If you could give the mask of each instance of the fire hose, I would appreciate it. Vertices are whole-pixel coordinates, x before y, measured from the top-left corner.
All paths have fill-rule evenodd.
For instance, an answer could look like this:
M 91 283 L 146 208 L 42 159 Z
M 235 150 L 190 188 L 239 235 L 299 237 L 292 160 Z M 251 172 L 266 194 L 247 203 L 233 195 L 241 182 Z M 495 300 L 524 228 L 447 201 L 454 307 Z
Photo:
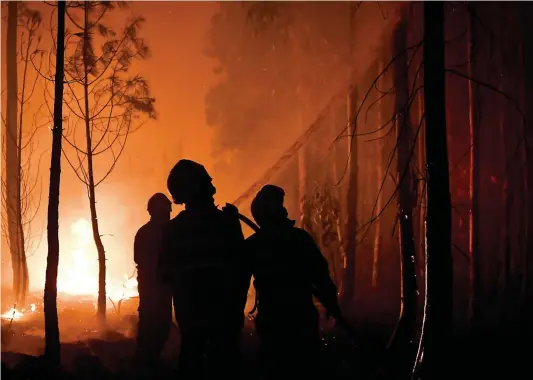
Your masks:
M 250 227 L 253 231 L 257 233 L 260 229 L 259 226 L 249 219 L 249 218 L 238 212 L 237 207 L 231 204 L 226 204 L 226 208 L 231 209 L 232 209 L 237 212 L 237 217 L 244 223 Z M 257 293 L 256 293 L 254 298 L 254 305 L 251 311 L 247 314 L 250 319 L 256 311 L 257 310 L 258 302 Z

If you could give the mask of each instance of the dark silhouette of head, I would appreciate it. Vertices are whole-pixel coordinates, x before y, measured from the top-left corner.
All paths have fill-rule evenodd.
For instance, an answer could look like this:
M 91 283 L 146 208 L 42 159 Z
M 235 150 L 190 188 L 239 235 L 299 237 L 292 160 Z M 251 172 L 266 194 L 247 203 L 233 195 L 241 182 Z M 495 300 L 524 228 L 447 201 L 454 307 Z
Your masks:
M 261 228 L 272 226 L 285 222 L 287 219 L 288 213 L 284 205 L 284 199 L 285 193 L 283 189 L 274 185 L 265 185 L 258 193 L 252 202 L 251 207 L 252 216 Z
M 183 204 L 187 207 L 198 205 L 211 205 L 215 203 L 213 197 L 216 192 L 216 188 L 212 185 L 212 179 L 208 173 L 204 166 L 193 161 L 185 159 L 182 159 L 174 166 L 169 175 L 167 181 L 167 186 L 169 191 L 172 196 L 174 203 L 179 204 Z
M 147 207 L 148 212 L 153 220 L 160 221 L 169 221 L 172 209 L 172 205 L 170 201 L 165 194 L 161 193 L 156 193 L 149 199 Z

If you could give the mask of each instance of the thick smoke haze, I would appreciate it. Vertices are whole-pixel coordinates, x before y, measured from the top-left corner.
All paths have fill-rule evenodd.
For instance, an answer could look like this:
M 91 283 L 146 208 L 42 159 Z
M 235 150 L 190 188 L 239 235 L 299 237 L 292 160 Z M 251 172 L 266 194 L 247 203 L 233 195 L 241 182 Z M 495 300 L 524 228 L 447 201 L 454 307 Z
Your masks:
M 108 284 L 118 284 L 133 271 L 133 238 L 138 228 L 147 221 L 146 202 L 154 192 L 166 192 L 166 177 L 173 164 L 180 158 L 186 157 L 203 163 L 211 173 L 218 191 L 216 198 L 219 203 L 231 202 L 259 177 L 317 116 L 333 95 L 345 90 L 351 66 L 355 76 L 363 75 L 375 58 L 381 36 L 392 27 L 397 17 L 395 4 L 361 3 L 353 19 L 353 35 L 349 34 L 349 3 L 272 3 L 265 9 L 250 9 L 258 4 L 195 2 L 131 2 L 126 10 L 116 10 L 107 23 L 117 27 L 128 14 L 143 15 L 146 21 L 140 32 L 151 49 L 150 59 L 133 64 L 133 70 L 148 81 L 155 103 L 157 119 L 149 122 L 129 137 L 125 150 L 113 173 L 97 189 L 97 210 L 103 242 L 107 252 Z M 43 289 L 46 258 L 46 214 L 51 138 L 48 127 L 52 117 L 38 107 L 43 101 L 44 81 L 38 79 L 35 95 L 25 113 L 25 124 L 46 125 L 39 130 L 32 174 L 39 176 L 42 195 L 41 205 L 33 224 L 33 238 L 37 243 L 29 256 L 30 289 Z M 63 158 L 60 201 L 60 278 L 71 263 L 76 240 L 71 227 L 78 219 L 89 219 L 86 189 Z M 43 13 L 41 50 L 49 51 L 51 44 L 50 35 L 51 9 L 42 3 L 28 3 Z M 2 284 L 11 285 L 11 270 L 9 254 L 3 238 L 2 251 Z M 6 17 L 2 20 L 2 57 L 5 53 Z M 97 268 L 97 252 L 89 243 L 89 251 Z M 5 83 L 5 59 L 2 59 L 2 82 Z M 352 59 L 348 55 L 350 39 L 353 45 Z M 180 209 L 175 205 L 174 214 Z M 5 97 L 1 106 L 5 109 Z

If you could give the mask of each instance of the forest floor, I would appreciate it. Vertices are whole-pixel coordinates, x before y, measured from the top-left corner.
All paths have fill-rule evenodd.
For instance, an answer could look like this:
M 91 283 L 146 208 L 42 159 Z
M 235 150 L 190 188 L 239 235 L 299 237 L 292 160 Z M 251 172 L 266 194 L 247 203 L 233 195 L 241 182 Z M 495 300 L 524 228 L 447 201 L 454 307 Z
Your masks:
M 125 304 L 120 315 L 109 313 L 107 330 L 101 334 L 95 327 L 95 311 L 92 302 L 77 300 L 63 303 L 59 308 L 60 327 L 62 344 L 62 368 L 65 379 L 134 379 L 135 375 L 132 370 L 135 345 L 136 318 L 135 313 L 136 303 Z M 532 351 L 529 334 L 522 330 L 499 329 L 485 332 L 459 334 L 454 339 L 454 348 L 450 353 L 450 364 L 454 369 L 454 379 L 472 379 L 484 376 L 509 378 L 514 375 L 528 373 Z M 391 331 L 391 327 L 359 327 L 360 341 L 354 343 L 346 333 L 325 322 L 322 332 L 322 369 L 328 379 L 375 379 L 377 371 L 383 367 L 386 341 Z M 37 305 L 36 310 L 14 320 L 2 319 L 2 379 L 45 379 L 39 359 L 44 350 L 44 321 L 42 312 Z M 243 334 L 243 347 L 242 370 L 243 378 L 252 379 L 258 378 L 257 363 L 257 338 L 253 330 L 253 322 L 247 321 Z M 162 356 L 160 378 L 175 378 L 176 363 L 179 350 L 179 333 L 177 328 L 173 328 Z M 287 323 L 297 323 L 296 316 L 288 316 Z

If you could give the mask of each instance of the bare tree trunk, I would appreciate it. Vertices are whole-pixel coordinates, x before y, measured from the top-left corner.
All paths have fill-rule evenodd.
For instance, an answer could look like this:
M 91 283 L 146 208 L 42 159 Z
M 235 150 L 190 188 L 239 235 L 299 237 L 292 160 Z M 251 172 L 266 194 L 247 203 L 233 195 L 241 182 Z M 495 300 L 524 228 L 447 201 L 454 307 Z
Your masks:
M 523 281 L 523 293 L 525 297 L 524 303 L 525 309 L 524 318 L 530 321 L 533 316 L 533 196 L 531 186 L 533 183 L 533 165 L 531 161 L 531 147 L 533 144 L 533 109 L 530 104 L 533 104 L 533 73 L 531 70 L 533 63 L 533 36 L 530 30 L 531 17 L 533 14 L 533 10 L 530 3 L 524 3 L 525 8 L 522 12 L 524 33 L 524 45 L 523 49 L 524 61 L 524 86 L 525 92 L 524 96 L 527 114 L 524 129 L 524 138 L 522 154 L 524 159 L 524 203 L 525 218 L 524 222 L 525 244 L 524 250 L 525 256 L 525 275 Z
M 349 183 L 348 181 L 346 208 L 347 215 L 346 236 L 347 241 L 346 248 L 345 263 L 342 284 L 341 299 L 341 303 L 344 308 L 348 309 L 354 297 L 356 268 L 356 237 L 357 227 L 358 173 L 357 150 L 357 140 L 355 134 L 357 129 L 356 118 L 358 106 L 358 91 L 353 82 L 353 67 L 350 67 L 350 89 L 347 98 L 348 166 Z M 355 9 L 351 1 L 348 5 L 349 27 L 349 54 L 350 64 L 353 66 L 353 41 L 354 37 L 353 32 L 353 21 Z
M 341 223 L 343 215 L 341 197 L 342 193 L 341 188 L 336 186 L 339 180 L 338 175 L 337 156 L 337 144 L 335 144 L 332 149 L 333 149 L 332 171 L 333 194 L 334 198 L 338 200 L 339 208 L 335 227 L 338 241 L 338 250 L 337 254 L 340 255 L 340 258 L 344 258 L 345 254 Z M 338 132 L 337 115 L 334 107 L 332 106 L 331 119 L 332 138 L 336 138 Z M 337 288 L 341 289 L 342 280 L 341 276 L 342 272 L 338 270 L 339 258 L 337 255 L 334 259 L 335 263 L 335 281 Z
M 382 184 L 384 180 L 383 175 L 383 143 L 382 138 L 377 139 L 377 148 L 376 175 L 377 179 L 376 183 L 378 192 L 375 212 L 378 216 L 383 206 L 383 191 Z M 377 287 L 378 273 L 379 255 L 381 248 L 381 217 L 378 217 L 375 221 L 376 226 L 375 233 L 373 250 L 372 269 L 372 287 Z M 383 123 L 383 102 L 381 97 L 376 104 L 377 110 L 376 124 L 377 128 L 381 128 L 381 124 Z M 383 70 L 383 61 L 381 57 L 378 60 L 378 76 Z
M 19 224 L 20 206 L 20 167 L 19 163 L 20 159 L 17 145 L 19 140 L 17 123 L 18 105 L 18 82 L 17 59 L 17 44 L 18 2 L 12 1 L 8 3 L 8 17 L 6 63 L 7 86 L 6 103 L 6 203 L 8 234 L 8 239 L 13 271 L 13 292 L 17 303 L 23 301 L 25 290 L 23 275 L 24 274 L 23 263 L 21 257 L 21 240 Z
M 469 306 L 468 317 L 470 322 L 474 324 L 477 323 L 480 316 L 480 305 L 479 298 L 481 294 L 481 276 L 479 236 L 479 206 L 478 202 L 479 192 L 479 162 L 478 139 L 478 122 L 476 102 L 476 93 L 473 82 L 469 80 L 468 85 L 470 139 L 470 185 L 469 192 L 470 202 L 469 225 L 469 255 L 470 261 L 469 284 Z M 473 48 L 475 46 L 474 25 L 474 16 L 470 13 L 468 25 L 468 74 L 471 78 L 474 72 L 475 62 Z
M 48 233 L 48 249 L 45 286 L 44 293 L 45 337 L 45 356 L 50 364 L 57 369 L 60 365 L 60 345 L 57 306 L 57 285 L 59 254 L 59 197 L 61 168 L 62 134 L 62 116 L 63 96 L 65 21 L 65 2 L 59 1 L 57 10 L 58 14 L 55 85 L 54 110 L 54 124 L 52 132 L 52 145 L 50 175 L 47 235 Z
M 423 263 L 425 259 L 425 229 L 426 207 L 426 202 L 427 188 L 425 180 L 421 180 L 419 183 L 419 188 L 418 193 L 420 197 L 419 202 L 419 220 L 420 252 L 419 257 L 420 263 Z M 423 94 L 421 93 L 418 98 L 418 120 L 420 124 L 420 131 L 418 137 L 418 152 L 417 154 L 419 162 L 419 169 L 424 178 L 426 177 L 425 150 L 425 122 L 423 121 L 424 113 Z M 419 274 L 421 277 L 425 275 L 424 266 L 420 264 L 420 272 Z
M 17 191 L 18 195 L 17 206 L 17 224 L 19 241 L 19 255 L 21 275 L 20 273 L 21 298 L 20 300 L 24 305 L 29 286 L 29 279 L 26 252 L 23 217 L 23 212 L 22 208 L 23 202 L 23 196 L 29 197 L 31 196 L 30 191 L 23 195 L 22 186 L 23 173 L 22 164 L 22 152 L 24 147 L 22 138 L 23 132 L 23 126 L 24 106 L 26 102 L 26 96 L 25 98 L 26 89 L 27 71 L 29 62 L 31 43 L 33 36 L 33 28 L 29 33 L 28 41 L 26 47 L 21 94 L 18 135 L 17 151 L 18 157 L 18 187 Z
M 445 102 L 444 41 L 444 2 L 425 2 L 424 10 L 424 99 L 426 122 L 426 162 L 428 173 L 427 193 L 426 238 L 426 285 L 423 329 L 414 374 L 424 379 L 449 379 L 449 362 L 453 301 L 453 267 L 451 251 L 451 203 L 447 146 Z
M 419 209 L 418 227 L 419 233 L 419 252 L 418 259 L 420 264 L 423 264 L 425 260 L 425 232 L 426 204 L 427 187 L 426 184 L 426 168 L 425 145 L 425 131 L 424 108 L 424 95 L 422 91 L 417 96 L 417 118 L 419 125 L 419 132 L 417 140 L 417 154 L 419 166 L 419 174 L 422 178 L 418 181 Z M 423 8 L 418 6 L 423 4 L 421 4 L 411 3 L 412 7 L 412 12 L 413 22 L 416 26 L 415 35 L 415 39 L 419 39 L 423 36 L 421 12 Z M 425 273 L 424 265 L 419 265 L 419 275 L 421 280 L 423 280 Z M 423 83 L 423 65 L 418 74 L 417 83 Z M 418 63 L 423 64 L 422 59 Z
M 304 200 L 306 193 L 306 159 L 305 155 L 306 151 L 303 145 L 298 152 L 298 185 L 299 207 L 299 218 L 300 224 L 302 228 L 304 227 L 305 215 L 305 204 Z M 300 131 L 305 131 L 305 127 L 303 122 L 304 118 L 303 119 L 302 103 L 300 102 L 298 113 L 298 126 L 300 129 Z
M 88 59 L 89 37 L 89 4 L 85 2 L 84 46 L 83 44 L 84 84 L 85 132 L 86 136 L 87 152 L 87 169 L 88 191 L 93 236 L 98 254 L 99 267 L 98 284 L 98 290 L 97 311 L 99 322 L 103 324 L 106 318 L 106 275 L 105 250 L 100 235 L 96 208 L 95 187 L 93 164 L 93 155 L 89 101 Z
M 502 289 L 501 294 L 504 300 L 504 304 L 507 304 L 510 285 L 511 285 L 511 219 L 512 193 L 509 189 L 510 180 L 509 175 L 507 153 L 507 134 L 505 131 L 507 106 L 503 105 L 502 113 L 500 123 L 500 134 L 504 148 L 503 149 L 503 160 L 506 173 L 502 186 L 502 198 L 504 214 L 503 218 L 502 235 L 502 246 L 503 250 L 502 258 L 503 264 Z
M 411 158 L 413 154 L 415 141 L 410 121 L 409 104 L 408 59 L 407 52 L 398 57 L 394 64 L 394 82 L 396 90 L 396 112 L 398 116 L 396 120 L 398 180 L 399 191 L 398 204 L 398 211 L 401 264 L 401 296 L 400 317 L 394 333 L 388 347 L 396 358 L 399 353 L 408 353 L 410 344 L 414 338 L 416 327 L 416 316 L 418 293 L 416 274 L 415 259 L 416 252 L 414 243 L 412 214 L 413 206 L 413 182 L 411 172 Z M 405 50 L 407 42 L 407 20 L 399 23 L 393 35 L 393 51 L 397 54 Z M 411 370 L 413 361 L 410 357 L 398 364 L 402 366 L 408 363 L 407 371 Z M 403 372 L 400 368 L 396 368 L 397 371 Z
M 500 295 L 503 300 L 502 306 L 503 314 L 503 318 L 505 318 L 505 312 L 509 304 L 509 300 L 511 281 L 511 222 L 512 192 L 509 188 L 511 183 L 511 172 L 508 163 L 508 149 L 509 137 L 508 139 L 509 130 L 506 131 L 507 123 L 507 99 L 502 98 L 501 103 L 499 126 L 501 142 L 503 147 L 503 155 L 504 179 L 502 182 L 502 201 L 504 212 L 504 219 L 502 225 L 501 243 L 502 253 L 501 257 L 503 270 L 500 285 L 501 286 Z M 500 90 L 504 93 L 506 90 L 505 80 L 504 76 L 500 76 Z
M 528 189 L 527 171 L 528 163 L 528 150 L 527 139 L 521 142 L 520 152 L 521 160 L 523 164 L 521 169 L 522 173 L 520 184 L 521 192 L 518 192 L 518 210 L 523 210 L 518 217 L 518 222 L 517 235 L 519 242 L 517 246 L 519 253 L 519 257 L 516 261 L 518 277 L 517 282 L 517 290 L 519 294 L 517 305 L 520 311 L 525 304 L 527 273 L 527 229 L 528 211 L 527 207 Z M 527 82 L 526 71 L 529 70 L 524 59 L 525 53 L 524 39 L 519 46 L 519 51 L 518 58 L 522 65 L 522 77 L 524 78 L 523 85 L 520 89 L 521 107 L 527 112 L 525 105 L 529 101 L 526 99 L 527 91 Z M 526 136 L 527 120 L 521 117 L 520 124 L 521 130 Z M 521 31 L 527 24 L 521 18 L 524 12 L 518 16 L 518 21 L 521 22 Z M 521 6 L 517 9 L 521 10 Z
M 345 269 L 343 275 L 341 300 L 345 308 L 349 308 L 349 304 L 353 301 L 355 286 L 356 262 L 356 249 L 357 215 L 358 173 L 357 150 L 357 140 L 355 134 L 357 129 L 355 116 L 356 116 L 358 104 L 357 94 L 357 90 L 353 85 L 348 96 L 348 103 L 347 108 L 349 129 L 349 134 L 348 139 L 351 143 L 351 148 L 349 152 L 349 179 L 347 195 L 347 228 L 346 233 L 347 241 Z

